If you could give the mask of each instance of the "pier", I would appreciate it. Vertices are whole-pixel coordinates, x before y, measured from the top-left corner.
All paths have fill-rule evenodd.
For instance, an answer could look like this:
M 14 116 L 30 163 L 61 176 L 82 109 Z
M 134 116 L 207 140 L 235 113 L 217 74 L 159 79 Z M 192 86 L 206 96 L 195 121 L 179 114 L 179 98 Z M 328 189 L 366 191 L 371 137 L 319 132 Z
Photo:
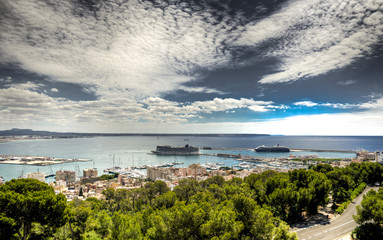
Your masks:
M 39 156 L 28 156 L 8 155 L 0 155 L 0 164 L 6 164 L 25 165 L 46 166 L 65 163 L 72 162 L 85 162 L 92 161 L 89 159 L 82 159 L 62 158 L 52 158 L 44 156 L 45 157 Z
M 356 151 L 350 150 L 329 150 L 313 149 L 290 149 L 291 152 L 308 151 L 306 152 L 331 152 L 348 153 L 356 153 Z

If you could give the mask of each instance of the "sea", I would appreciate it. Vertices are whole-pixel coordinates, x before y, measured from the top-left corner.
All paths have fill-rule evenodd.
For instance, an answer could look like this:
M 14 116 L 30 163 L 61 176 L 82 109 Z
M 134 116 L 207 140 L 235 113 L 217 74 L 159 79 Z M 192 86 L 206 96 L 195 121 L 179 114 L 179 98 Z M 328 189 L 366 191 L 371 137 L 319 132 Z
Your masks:
M 204 155 L 192 156 L 162 156 L 151 154 L 151 151 L 156 149 L 156 145 L 182 146 L 188 144 L 192 146 L 213 148 L 213 150 L 201 150 L 201 153 L 211 154 L 219 153 L 249 155 L 272 158 L 287 157 L 291 154 L 296 156 L 307 155 L 316 155 L 323 158 L 353 158 L 356 153 L 340 152 L 305 151 L 286 153 L 257 153 L 253 149 L 261 145 L 270 146 L 280 145 L 295 149 L 306 149 L 352 151 L 366 150 L 371 151 L 383 150 L 383 137 L 379 136 L 259 136 L 252 135 L 246 136 L 176 136 L 125 136 L 55 139 L 41 139 L 12 141 L 0 144 L 0 155 L 44 156 L 55 158 L 88 159 L 92 160 L 85 162 L 73 162 L 47 166 L 33 166 L 9 164 L 0 164 L 0 175 L 7 181 L 25 175 L 30 172 L 43 172 L 49 175 L 59 170 L 67 170 L 76 171 L 78 176 L 82 176 L 83 169 L 90 168 L 97 168 L 99 175 L 103 175 L 105 169 L 117 166 L 124 168 L 133 166 L 152 165 L 177 162 L 181 164 L 175 167 L 185 167 L 195 163 L 207 163 L 218 162 L 230 167 L 239 163 L 236 159 Z M 48 182 L 55 181 L 53 177 L 45 179 Z

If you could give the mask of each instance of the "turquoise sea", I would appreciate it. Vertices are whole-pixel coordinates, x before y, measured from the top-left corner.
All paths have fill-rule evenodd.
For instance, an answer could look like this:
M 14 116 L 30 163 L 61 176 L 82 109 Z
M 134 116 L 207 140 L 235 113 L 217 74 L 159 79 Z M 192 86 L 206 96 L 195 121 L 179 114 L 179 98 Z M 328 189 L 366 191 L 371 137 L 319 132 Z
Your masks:
M 99 175 L 103 174 L 103 170 L 114 165 L 122 167 L 160 164 L 172 162 L 184 162 L 179 167 L 187 166 L 193 163 L 222 162 L 228 167 L 239 163 L 235 160 L 230 158 L 220 158 L 213 156 L 160 156 L 149 154 L 159 145 L 181 146 L 187 144 L 200 147 L 225 148 L 239 148 L 243 150 L 203 150 L 202 153 L 224 153 L 261 156 L 266 157 L 287 157 L 291 153 L 256 153 L 252 149 L 260 145 L 274 146 L 278 144 L 295 149 L 347 150 L 358 150 L 365 149 L 370 151 L 383 150 L 383 137 L 344 137 L 322 136 L 245 136 L 237 137 L 220 136 L 216 137 L 186 136 L 121 136 L 119 137 L 103 137 L 59 139 L 26 140 L 9 142 L 0 144 L 0 155 L 15 155 L 46 156 L 56 158 L 83 158 L 93 160 L 89 162 L 82 162 L 68 163 L 49 166 L 33 166 L 6 164 L 0 164 L 0 175 L 7 180 L 18 177 L 27 173 L 39 171 L 48 174 L 54 173 L 58 170 L 75 170 L 81 177 L 83 168 L 98 168 Z M 292 155 L 316 155 L 326 158 L 348 158 L 356 155 L 352 153 L 326 152 L 297 152 Z

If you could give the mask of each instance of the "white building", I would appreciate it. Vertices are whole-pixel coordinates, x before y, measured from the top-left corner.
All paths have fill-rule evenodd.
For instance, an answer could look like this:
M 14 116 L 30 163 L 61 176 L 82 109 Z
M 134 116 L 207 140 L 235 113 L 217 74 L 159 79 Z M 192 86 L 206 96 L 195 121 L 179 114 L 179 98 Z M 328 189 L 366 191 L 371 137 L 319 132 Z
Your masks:
M 383 160 L 383 152 L 381 151 L 376 151 L 375 154 L 375 161 L 378 162 L 382 162 Z

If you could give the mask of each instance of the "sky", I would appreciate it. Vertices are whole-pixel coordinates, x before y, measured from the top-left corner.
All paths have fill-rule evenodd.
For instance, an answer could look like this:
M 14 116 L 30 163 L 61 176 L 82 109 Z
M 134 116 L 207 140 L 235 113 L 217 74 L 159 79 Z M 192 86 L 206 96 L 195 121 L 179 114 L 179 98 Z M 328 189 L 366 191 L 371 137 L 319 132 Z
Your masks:
M 109 0 L 0 0 L 0 129 L 21 128 L 66 132 L 161 133 L 245 133 L 299 135 L 383 135 L 383 0 L 199 0 L 166 0 Z

